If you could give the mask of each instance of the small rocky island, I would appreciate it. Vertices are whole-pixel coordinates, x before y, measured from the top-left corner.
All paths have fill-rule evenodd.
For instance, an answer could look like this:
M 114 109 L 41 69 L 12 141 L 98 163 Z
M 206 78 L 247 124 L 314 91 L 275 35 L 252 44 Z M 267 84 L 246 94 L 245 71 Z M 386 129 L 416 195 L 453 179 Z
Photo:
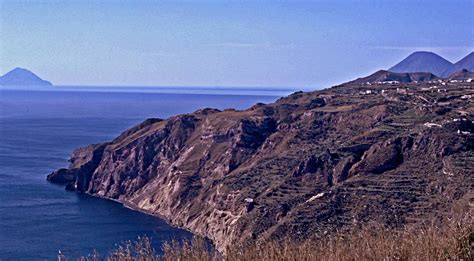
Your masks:
M 394 227 L 406 224 L 429 221 L 445 216 L 456 206 L 464 202 L 472 202 L 472 188 L 474 184 L 474 108 L 473 104 L 474 84 L 471 80 L 442 79 L 427 73 L 411 74 L 382 71 L 371 76 L 320 91 L 295 93 L 270 104 L 258 104 L 244 111 L 206 109 L 165 119 L 149 119 L 123 133 L 112 141 L 74 150 L 69 168 L 56 170 L 47 177 L 52 182 L 66 184 L 68 189 L 92 195 L 116 200 L 135 209 L 166 218 L 169 222 L 211 239 L 220 251 L 231 243 L 274 238 L 287 235 L 303 238 L 365 223 L 370 221 Z

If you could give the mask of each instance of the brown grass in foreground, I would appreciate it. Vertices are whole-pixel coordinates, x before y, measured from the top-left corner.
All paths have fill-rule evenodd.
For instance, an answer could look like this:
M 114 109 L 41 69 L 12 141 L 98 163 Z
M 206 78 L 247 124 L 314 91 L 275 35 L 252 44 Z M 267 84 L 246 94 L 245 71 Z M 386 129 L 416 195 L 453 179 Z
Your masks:
M 399 230 L 394 230 L 383 228 L 366 227 L 355 232 L 338 235 L 328 235 L 322 238 L 298 242 L 293 240 L 267 241 L 259 244 L 237 245 L 229 248 L 224 256 L 208 248 L 204 240 L 196 238 L 189 242 L 180 243 L 175 241 L 167 243 L 163 246 L 164 255 L 158 256 L 151 246 L 150 238 L 140 238 L 135 242 L 128 242 L 119 247 L 107 257 L 101 258 L 95 256 L 83 257 L 82 260 L 115 260 L 119 261 L 126 260 L 163 260 L 167 261 L 188 260 L 204 261 L 211 260 L 237 261 L 244 260 L 286 260 L 290 261 L 319 260 L 449 260 L 474 260 L 474 229 L 472 217 L 469 216 L 461 221 L 451 221 L 442 227 L 430 226 L 423 228 L 415 228 L 409 227 Z

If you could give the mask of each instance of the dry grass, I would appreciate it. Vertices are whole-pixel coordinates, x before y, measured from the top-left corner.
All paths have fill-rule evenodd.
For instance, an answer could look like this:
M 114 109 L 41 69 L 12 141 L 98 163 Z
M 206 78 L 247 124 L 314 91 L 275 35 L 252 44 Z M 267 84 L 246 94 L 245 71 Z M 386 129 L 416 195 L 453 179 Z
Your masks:
M 457 224 L 452 227 L 446 228 L 431 227 L 423 229 L 407 229 L 396 231 L 385 229 L 365 228 L 357 232 L 342 236 L 331 236 L 317 240 L 309 240 L 301 242 L 286 240 L 280 243 L 273 241 L 242 250 L 234 249 L 228 252 L 228 256 L 225 260 L 231 261 L 242 260 L 345 260 L 455 260 L 459 259 L 472 260 L 472 244 L 474 235 L 473 226 L 465 227 L 461 224 Z
M 209 249 L 204 240 L 196 238 L 189 242 L 180 243 L 175 241 L 163 245 L 164 256 L 157 256 L 148 238 L 141 238 L 136 242 L 128 242 L 118 248 L 108 257 L 103 260 L 140 260 L 146 261 L 151 260 L 176 261 L 180 260 L 211 261 L 217 260 L 230 261 L 257 260 L 283 260 L 294 261 L 317 260 L 446 260 L 474 260 L 474 231 L 473 220 L 470 215 L 460 221 L 450 221 L 442 226 L 427 226 L 423 228 L 408 227 L 400 230 L 394 230 L 371 226 L 366 227 L 348 234 L 328 235 L 322 238 L 302 241 L 289 240 L 275 241 L 266 241 L 260 244 L 245 245 L 236 245 L 229 248 L 224 256 Z M 94 255 L 82 260 L 102 260 Z

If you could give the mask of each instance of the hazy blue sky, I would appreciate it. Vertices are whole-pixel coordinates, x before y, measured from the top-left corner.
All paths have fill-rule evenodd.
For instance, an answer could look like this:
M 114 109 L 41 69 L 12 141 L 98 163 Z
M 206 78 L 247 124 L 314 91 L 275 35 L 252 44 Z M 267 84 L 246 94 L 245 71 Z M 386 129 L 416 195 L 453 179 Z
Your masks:
M 320 88 L 368 74 L 378 69 L 389 67 L 415 50 L 432 50 L 452 61 L 456 61 L 474 49 L 474 1 L 412 1 L 208 1 L 10 1 L 0 0 L 0 75 L 15 67 L 25 67 L 58 85 L 90 85 L 239 86 L 290 86 Z

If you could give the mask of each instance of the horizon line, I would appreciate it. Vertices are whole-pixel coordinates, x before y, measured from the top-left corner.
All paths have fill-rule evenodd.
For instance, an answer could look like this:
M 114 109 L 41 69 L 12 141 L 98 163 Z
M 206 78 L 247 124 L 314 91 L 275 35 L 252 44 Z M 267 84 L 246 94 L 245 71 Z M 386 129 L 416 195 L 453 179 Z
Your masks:
M 96 87 L 105 88 L 171 88 L 204 88 L 209 89 L 214 88 L 212 89 L 227 88 L 239 88 L 243 89 L 260 88 L 280 90 L 284 90 L 305 89 L 313 89 L 316 87 L 308 86 L 274 86 L 268 85 L 270 86 L 262 85 L 117 85 L 109 84 L 105 85 L 97 84 L 98 85 L 92 84 L 54 84 L 53 82 L 51 87 L 81 87 L 92 88 Z

